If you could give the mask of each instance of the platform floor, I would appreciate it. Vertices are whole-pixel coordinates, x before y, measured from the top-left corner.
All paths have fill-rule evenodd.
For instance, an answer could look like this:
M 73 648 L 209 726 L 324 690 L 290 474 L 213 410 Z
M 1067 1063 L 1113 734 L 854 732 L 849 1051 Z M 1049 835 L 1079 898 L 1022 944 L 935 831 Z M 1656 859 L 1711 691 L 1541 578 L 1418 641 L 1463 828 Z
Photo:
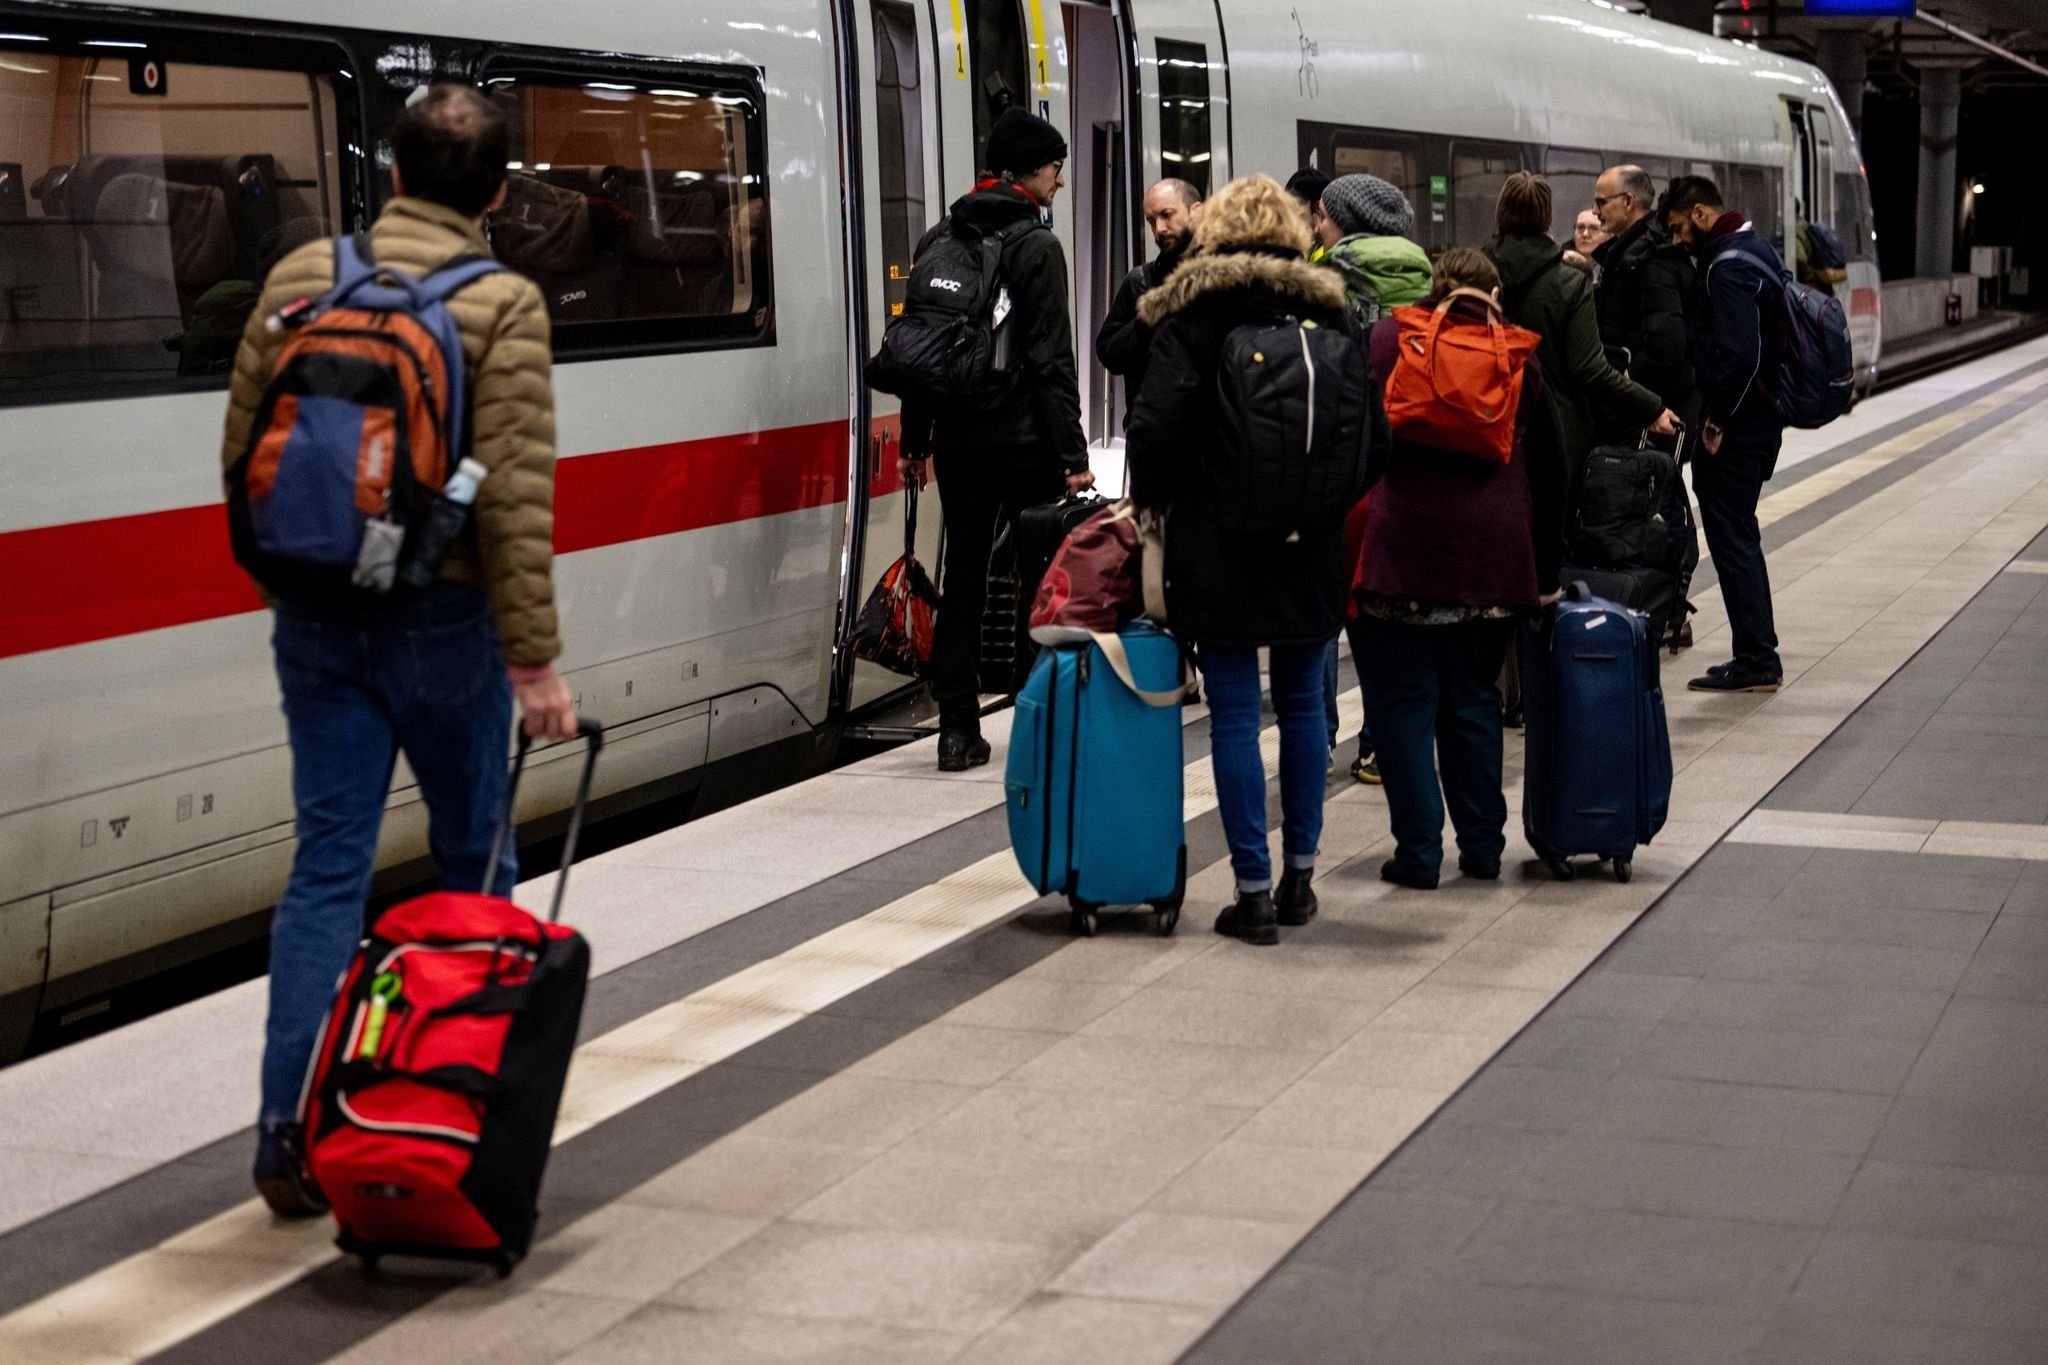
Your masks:
M 1260 951 L 1206 932 L 1228 886 L 1199 710 L 1188 718 L 1191 908 L 1172 940 L 1134 920 L 1075 942 L 1059 905 L 1033 896 L 1008 858 L 997 769 L 941 778 L 916 745 L 588 861 L 568 897 L 600 960 L 532 1257 L 510 1281 L 395 1263 L 374 1283 L 334 1256 L 326 1226 L 273 1224 L 246 1192 L 261 982 L 0 1072 L 0 1359 L 32 1361 L 917 1361 L 2036 1360 L 2048 1358 L 2048 1075 L 2039 1059 L 2048 963 L 2048 727 L 2048 572 L 2048 342 L 2036 342 L 1873 398 L 1826 432 L 1794 435 L 1763 507 L 1789 685 L 1774 698 L 1668 694 L 1678 775 L 1673 819 L 1624 887 L 1600 875 L 1555 885 L 1537 870 L 1415 894 L 1376 880 L 1390 841 L 1376 790 L 1334 786 L 1322 862 L 1323 919 Z M 1724 656 L 1725 626 L 1712 589 L 1669 682 Z

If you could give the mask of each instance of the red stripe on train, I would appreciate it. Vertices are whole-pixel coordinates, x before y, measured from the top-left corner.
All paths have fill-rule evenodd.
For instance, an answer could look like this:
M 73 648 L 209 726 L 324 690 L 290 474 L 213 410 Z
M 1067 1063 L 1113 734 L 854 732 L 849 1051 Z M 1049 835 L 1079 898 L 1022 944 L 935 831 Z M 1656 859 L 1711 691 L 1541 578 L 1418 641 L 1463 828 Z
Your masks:
M 259 610 L 262 603 L 230 553 L 223 505 L 214 504 L 0 533 L 0 583 L 14 585 L 0 595 L 0 659 Z M 565 458 L 557 466 L 555 549 L 563 554 L 838 503 L 848 495 L 844 423 L 829 422 Z M 896 482 L 892 467 L 873 491 L 878 496 Z

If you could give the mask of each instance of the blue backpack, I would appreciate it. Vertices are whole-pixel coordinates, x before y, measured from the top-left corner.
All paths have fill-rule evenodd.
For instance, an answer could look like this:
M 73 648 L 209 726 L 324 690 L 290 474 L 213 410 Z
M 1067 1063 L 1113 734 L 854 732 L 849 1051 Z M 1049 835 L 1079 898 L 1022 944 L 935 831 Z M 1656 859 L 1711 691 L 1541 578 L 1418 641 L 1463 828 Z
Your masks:
M 1781 276 L 1782 296 L 1777 363 L 1769 394 L 1779 414 L 1788 426 L 1805 429 L 1821 428 L 1847 411 L 1853 398 L 1855 366 L 1845 310 L 1840 300 L 1827 291 L 1797 282 L 1788 272 Z
M 373 261 L 366 233 L 335 240 L 335 283 L 315 300 L 284 309 L 270 324 L 289 330 L 245 449 L 227 474 L 230 529 L 235 559 L 274 595 L 300 601 L 364 604 L 383 599 L 402 580 L 429 582 L 437 566 L 414 563 L 436 497 L 467 450 L 465 360 L 456 323 L 444 303 L 456 290 L 504 267 L 486 256 L 460 256 L 420 279 Z

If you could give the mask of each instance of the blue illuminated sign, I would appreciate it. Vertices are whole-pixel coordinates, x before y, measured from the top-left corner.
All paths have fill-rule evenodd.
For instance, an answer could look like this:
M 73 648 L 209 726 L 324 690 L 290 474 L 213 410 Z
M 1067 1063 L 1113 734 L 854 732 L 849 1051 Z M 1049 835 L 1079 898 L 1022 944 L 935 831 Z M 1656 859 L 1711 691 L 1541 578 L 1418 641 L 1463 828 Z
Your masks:
M 1908 19 L 1915 16 L 1916 8 L 1915 0 L 1805 0 L 1804 13 L 1810 17 L 1844 17 L 1897 18 Z

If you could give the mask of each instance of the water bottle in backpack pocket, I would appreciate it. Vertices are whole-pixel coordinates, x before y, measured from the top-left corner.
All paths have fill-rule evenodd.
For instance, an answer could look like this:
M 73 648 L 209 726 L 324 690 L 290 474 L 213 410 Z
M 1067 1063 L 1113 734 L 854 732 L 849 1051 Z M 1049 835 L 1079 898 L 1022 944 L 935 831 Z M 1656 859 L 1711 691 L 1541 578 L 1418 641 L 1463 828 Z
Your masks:
M 468 449 L 464 352 L 446 299 L 463 286 L 503 267 L 487 257 L 459 257 L 420 280 L 372 261 L 366 236 L 337 238 L 335 284 L 313 302 L 285 309 L 270 325 L 290 331 L 260 404 L 248 445 L 228 473 L 230 536 L 237 561 L 273 594 L 303 601 L 365 605 L 386 596 L 401 582 L 416 586 L 431 582 L 467 513 L 459 494 L 473 496 L 480 465 L 449 499 L 439 496 Z

